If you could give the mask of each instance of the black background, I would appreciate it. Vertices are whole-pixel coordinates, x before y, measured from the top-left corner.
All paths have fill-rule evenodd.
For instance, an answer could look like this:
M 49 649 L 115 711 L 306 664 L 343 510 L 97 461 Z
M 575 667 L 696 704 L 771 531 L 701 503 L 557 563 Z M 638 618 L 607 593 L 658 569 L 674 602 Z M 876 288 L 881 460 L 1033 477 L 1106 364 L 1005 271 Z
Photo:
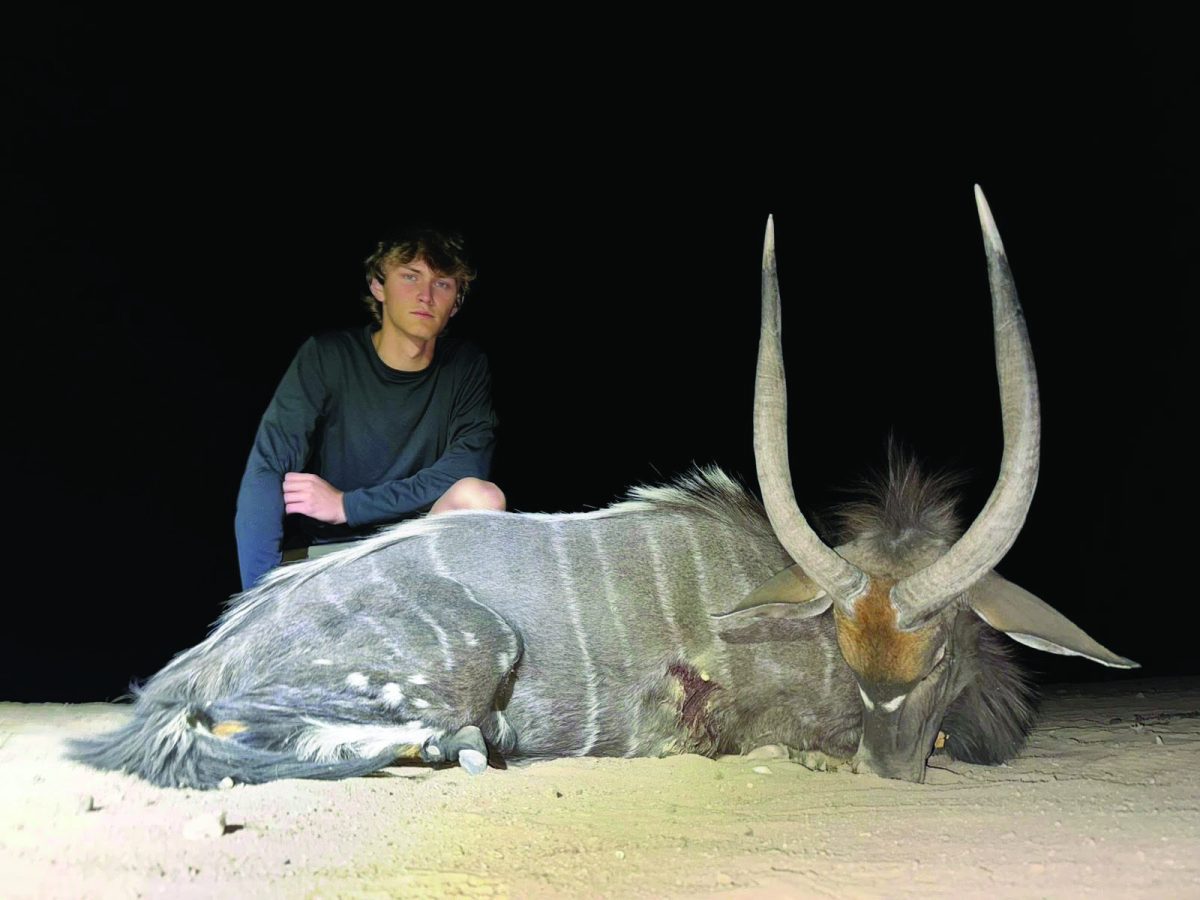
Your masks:
M 1001 447 L 985 268 L 971 187 L 987 190 L 1020 287 L 1040 376 L 1044 435 L 1040 485 L 1025 531 L 1000 568 L 1151 674 L 1196 673 L 1191 525 L 1193 393 L 1180 382 L 1192 341 L 1181 312 L 1195 295 L 1195 71 L 1161 54 L 1124 52 L 986 63 L 982 54 L 825 60 L 746 43 L 729 52 L 645 67 L 652 41 L 629 39 L 594 57 L 567 47 L 481 62 L 462 46 L 382 40 L 368 28 L 348 33 L 180 29 L 159 24 L 157 37 L 98 38 L 97 23 L 64 16 L 9 35 L 5 202 L 8 225 L 5 469 L 8 573 L 0 698 L 16 701 L 110 699 L 203 636 L 238 583 L 232 525 L 237 485 L 257 422 L 295 349 L 308 334 L 363 322 L 361 262 L 379 231 L 411 218 L 458 224 L 470 239 L 481 276 L 454 328 L 483 344 L 491 359 L 502 432 L 494 473 L 515 510 L 575 510 L 605 505 L 631 484 L 668 478 L 697 462 L 717 462 L 754 486 L 750 420 L 762 231 L 768 212 L 776 216 L 791 404 L 791 460 L 800 506 L 818 514 L 883 457 L 889 430 L 933 466 L 966 470 L 963 512 L 974 516 L 994 483 Z M 1027 654 L 1046 679 L 1125 677 L 1085 662 Z

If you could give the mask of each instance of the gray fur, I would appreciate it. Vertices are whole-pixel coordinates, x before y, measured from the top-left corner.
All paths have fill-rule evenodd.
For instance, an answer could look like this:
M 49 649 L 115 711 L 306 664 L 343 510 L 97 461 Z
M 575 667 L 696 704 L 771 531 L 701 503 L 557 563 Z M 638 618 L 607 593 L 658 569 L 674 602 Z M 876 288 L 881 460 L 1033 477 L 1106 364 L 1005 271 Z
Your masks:
M 275 572 L 262 586 L 234 599 L 206 642 L 179 655 L 138 693 L 133 722 L 110 735 L 75 745 L 74 757 L 101 768 L 134 772 L 162 786 L 213 787 L 225 776 L 251 783 L 278 777 L 344 777 L 380 768 L 428 734 L 434 742 L 476 724 L 493 750 L 514 759 L 572 755 L 652 756 L 681 752 L 740 752 L 771 742 L 849 757 L 860 743 L 862 712 L 853 675 L 838 653 L 831 617 L 721 621 L 712 618 L 791 562 L 774 537 L 759 502 L 719 470 L 705 468 L 666 486 L 633 489 L 628 500 L 596 513 L 554 515 L 465 512 L 396 526 L 363 546 Z M 897 537 L 930 518 L 914 497 L 943 510 L 940 488 L 906 466 L 873 512 L 856 505 L 848 520 L 868 528 L 859 538 L 880 553 L 895 551 Z M 983 708 L 977 734 L 996 730 L 990 718 L 1004 713 Z M 220 738 L 212 732 L 221 722 L 239 722 L 239 732 Z M 962 728 L 963 753 L 981 754 Z M 954 714 L 969 719 L 976 707 L 965 701 Z M 978 658 L 990 664 L 997 655 L 988 649 Z M 435 551 L 442 575 L 430 572 Z M 698 691 L 704 703 L 688 706 Z

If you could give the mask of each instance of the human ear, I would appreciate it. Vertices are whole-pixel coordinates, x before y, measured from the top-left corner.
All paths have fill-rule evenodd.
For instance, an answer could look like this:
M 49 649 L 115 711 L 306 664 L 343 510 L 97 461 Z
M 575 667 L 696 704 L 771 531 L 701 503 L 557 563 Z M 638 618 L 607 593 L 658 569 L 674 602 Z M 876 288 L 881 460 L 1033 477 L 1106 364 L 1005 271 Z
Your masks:
M 383 287 L 379 280 L 376 278 L 371 278 L 369 284 L 369 290 L 374 298 L 381 303 L 383 303 L 385 299 Z

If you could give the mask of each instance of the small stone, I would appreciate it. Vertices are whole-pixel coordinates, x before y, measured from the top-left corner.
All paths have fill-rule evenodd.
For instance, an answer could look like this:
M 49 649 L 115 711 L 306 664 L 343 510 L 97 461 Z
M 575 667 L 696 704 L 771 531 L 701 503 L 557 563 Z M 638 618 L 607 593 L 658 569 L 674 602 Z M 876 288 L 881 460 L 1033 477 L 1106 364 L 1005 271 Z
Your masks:
M 1161 736 L 1157 734 L 1154 736 L 1155 744 L 1158 745 L 1163 745 L 1163 740 Z
M 717 872 L 715 877 L 718 884 L 725 885 L 731 885 L 733 881 L 732 877 L 726 873 L 722 872 Z
M 546 793 L 548 797 L 552 799 L 556 799 L 564 797 L 563 793 L 556 788 L 550 788 Z
M 621 860 L 625 859 L 625 852 L 621 850 L 617 850 L 613 852 L 616 859 Z
M 1139 691 L 1134 695 L 1138 699 L 1144 699 L 1145 697 L 1145 693 L 1141 691 Z
M 77 813 L 85 813 L 94 811 L 96 808 L 93 795 L 83 795 L 78 798 L 76 809 Z
M 185 824 L 183 831 L 184 838 L 188 840 L 204 840 L 222 836 L 226 830 L 226 815 L 223 811 L 215 814 L 207 814 L 195 817 Z
M 231 790 L 234 786 L 234 780 L 229 776 L 225 776 L 218 784 L 218 788 L 221 790 Z
M 772 774 L 772 770 L 768 767 L 764 765 L 754 767 L 752 771 L 757 774 L 764 775 L 768 775 Z
M 787 746 L 780 744 L 773 744 L 769 745 L 763 745 L 755 748 L 746 755 L 748 759 L 785 759 L 789 758 L 789 752 Z

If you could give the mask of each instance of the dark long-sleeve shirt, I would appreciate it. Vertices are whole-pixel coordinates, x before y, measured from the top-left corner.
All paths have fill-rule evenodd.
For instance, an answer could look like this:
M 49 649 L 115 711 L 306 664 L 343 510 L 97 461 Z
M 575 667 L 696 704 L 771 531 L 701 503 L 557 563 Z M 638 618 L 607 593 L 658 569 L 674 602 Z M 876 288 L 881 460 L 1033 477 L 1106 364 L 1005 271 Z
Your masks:
M 259 426 L 240 488 L 235 526 L 243 587 L 248 589 L 267 571 L 279 564 L 284 533 L 283 475 L 291 470 L 314 473 L 344 492 L 345 525 L 330 525 L 302 516 L 290 517 L 309 543 L 349 540 L 369 533 L 379 526 L 426 510 L 457 480 L 469 476 L 488 478 L 494 448 L 496 420 L 491 403 L 491 381 L 486 357 L 472 344 L 444 336 L 438 339 L 432 364 L 419 373 L 393 370 L 379 358 L 371 341 L 372 327 L 324 334 L 304 342 L 284 376 Z

